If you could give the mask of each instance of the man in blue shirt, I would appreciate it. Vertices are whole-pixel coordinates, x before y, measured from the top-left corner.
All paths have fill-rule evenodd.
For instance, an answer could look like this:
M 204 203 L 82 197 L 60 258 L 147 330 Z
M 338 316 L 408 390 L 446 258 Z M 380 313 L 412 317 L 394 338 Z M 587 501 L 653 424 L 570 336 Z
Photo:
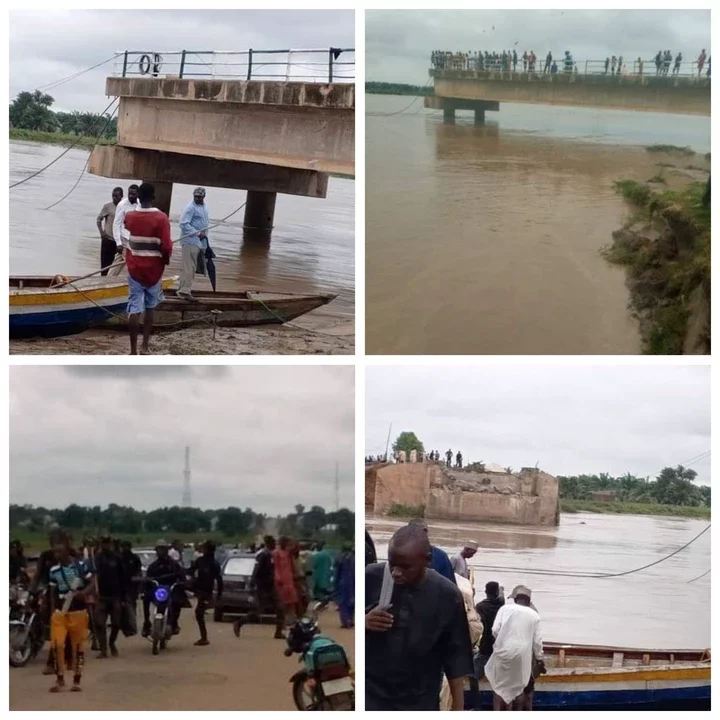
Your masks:
M 431 552 L 431 561 L 429 567 L 456 585 L 455 573 L 448 555 L 440 548 L 431 544 L 430 546 Z M 408 524 L 417 526 L 423 529 L 426 534 L 428 534 L 428 526 L 425 520 L 421 519 L 414 519 Z
M 199 186 L 193 193 L 193 201 L 186 207 L 181 216 L 180 222 L 182 253 L 182 267 L 177 294 L 180 298 L 189 301 L 198 301 L 191 294 L 192 285 L 195 274 L 200 253 L 204 253 L 208 246 L 206 230 L 209 225 L 209 216 L 205 200 L 206 190 Z

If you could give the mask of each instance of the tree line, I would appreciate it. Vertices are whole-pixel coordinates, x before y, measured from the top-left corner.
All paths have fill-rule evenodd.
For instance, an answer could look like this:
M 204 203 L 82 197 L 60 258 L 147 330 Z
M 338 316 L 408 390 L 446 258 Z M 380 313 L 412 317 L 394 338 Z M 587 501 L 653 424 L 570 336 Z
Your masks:
M 32 532 L 44 531 L 57 526 L 72 531 L 80 531 L 95 535 L 103 533 L 132 535 L 144 532 L 188 534 L 217 532 L 229 537 L 262 534 L 269 520 L 276 520 L 279 534 L 302 539 L 311 539 L 331 525 L 331 532 L 345 541 L 354 540 L 355 513 L 343 507 L 337 511 L 327 511 L 319 506 L 312 506 L 309 510 L 300 504 L 296 505 L 293 513 L 273 518 L 264 513 L 258 513 L 249 508 L 231 507 L 207 510 L 178 506 L 158 508 L 151 511 L 140 511 L 131 507 L 112 504 L 105 508 L 72 504 L 63 509 L 51 509 L 29 505 L 10 504 L 9 528 L 23 528 Z
M 55 132 L 78 136 L 101 137 L 111 139 L 115 139 L 117 135 L 117 118 L 110 119 L 110 115 L 76 111 L 70 112 L 53 111 L 54 97 L 36 90 L 35 92 L 24 91 L 19 93 L 9 106 L 9 119 L 11 128 L 18 128 L 32 131 L 49 132 Z
M 635 476 L 629 473 L 616 477 L 603 473 L 591 475 L 565 476 L 558 476 L 560 497 L 575 500 L 590 500 L 592 492 L 605 491 L 615 491 L 617 501 L 682 506 L 711 506 L 711 489 L 709 485 L 698 485 L 692 484 L 698 474 L 693 470 L 680 465 L 676 467 L 664 467 L 654 480 Z

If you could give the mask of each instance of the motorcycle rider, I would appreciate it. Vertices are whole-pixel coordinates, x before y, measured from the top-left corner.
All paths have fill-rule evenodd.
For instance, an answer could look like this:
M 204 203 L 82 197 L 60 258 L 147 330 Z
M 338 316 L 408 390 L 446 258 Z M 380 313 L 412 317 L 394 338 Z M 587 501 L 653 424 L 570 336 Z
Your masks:
M 154 579 L 169 586 L 178 581 L 183 582 L 186 578 L 184 568 L 169 556 L 170 545 L 164 540 L 158 540 L 155 547 L 157 558 L 148 568 L 146 574 L 146 579 Z M 183 588 L 175 588 L 170 605 L 170 614 L 168 620 L 174 634 L 178 634 L 180 630 L 178 623 L 181 607 L 188 602 Z M 142 631 L 142 636 L 147 637 L 151 630 L 150 615 L 150 606 L 153 590 L 153 586 L 148 586 L 145 591 L 143 599 L 143 611 L 144 619 Z
M 211 606 L 213 599 L 213 590 L 217 582 L 217 599 L 221 598 L 223 590 L 222 572 L 219 564 L 215 559 L 215 542 L 207 541 L 202 546 L 203 554 L 193 561 L 189 570 L 189 574 L 193 579 L 192 590 L 196 596 L 197 602 L 195 610 L 195 615 L 201 637 L 194 645 L 201 646 L 209 645 L 205 620 L 205 611 Z

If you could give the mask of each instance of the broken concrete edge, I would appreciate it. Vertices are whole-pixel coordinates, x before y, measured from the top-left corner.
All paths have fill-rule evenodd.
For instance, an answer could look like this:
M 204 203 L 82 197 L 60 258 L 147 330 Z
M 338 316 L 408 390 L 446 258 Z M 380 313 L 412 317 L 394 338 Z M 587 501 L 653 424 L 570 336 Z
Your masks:
M 224 80 L 206 80 L 170 78 L 126 78 L 108 77 L 106 83 L 106 95 L 110 97 L 136 97 L 181 100 L 198 100 L 244 104 L 258 104 L 342 110 L 355 111 L 355 85 L 351 83 L 323 84 L 319 83 Z

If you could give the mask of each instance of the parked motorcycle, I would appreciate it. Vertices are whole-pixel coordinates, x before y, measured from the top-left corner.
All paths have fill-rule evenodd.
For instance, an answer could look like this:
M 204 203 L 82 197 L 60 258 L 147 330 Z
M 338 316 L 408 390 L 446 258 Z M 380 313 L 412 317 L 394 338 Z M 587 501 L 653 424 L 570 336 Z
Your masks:
M 322 636 L 315 617 L 307 617 L 297 621 L 290 627 L 287 637 L 287 646 L 283 653 L 288 657 L 298 653 L 303 667 L 290 678 L 294 702 L 298 710 L 305 711 L 355 710 L 354 682 L 353 673 L 344 648 L 330 638 Z
M 10 585 L 9 649 L 9 662 L 11 667 L 23 667 L 42 650 L 46 636 L 46 629 L 37 608 L 37 598 L 32 597 L 27 589 L 22 585 Z
M 171 585 L 162 583 L 155 579 L 146 578 L 144 582 L 148 588 L 145 592 L 150 592 L 151 603 L 154 607 L 149 638 L 152 643 L 152 655 L 158 655 L 160 650 L 164 650 L 173 633 L 169 620 L 173 604 L 173 591 L 185 583 L 177 580 Z

